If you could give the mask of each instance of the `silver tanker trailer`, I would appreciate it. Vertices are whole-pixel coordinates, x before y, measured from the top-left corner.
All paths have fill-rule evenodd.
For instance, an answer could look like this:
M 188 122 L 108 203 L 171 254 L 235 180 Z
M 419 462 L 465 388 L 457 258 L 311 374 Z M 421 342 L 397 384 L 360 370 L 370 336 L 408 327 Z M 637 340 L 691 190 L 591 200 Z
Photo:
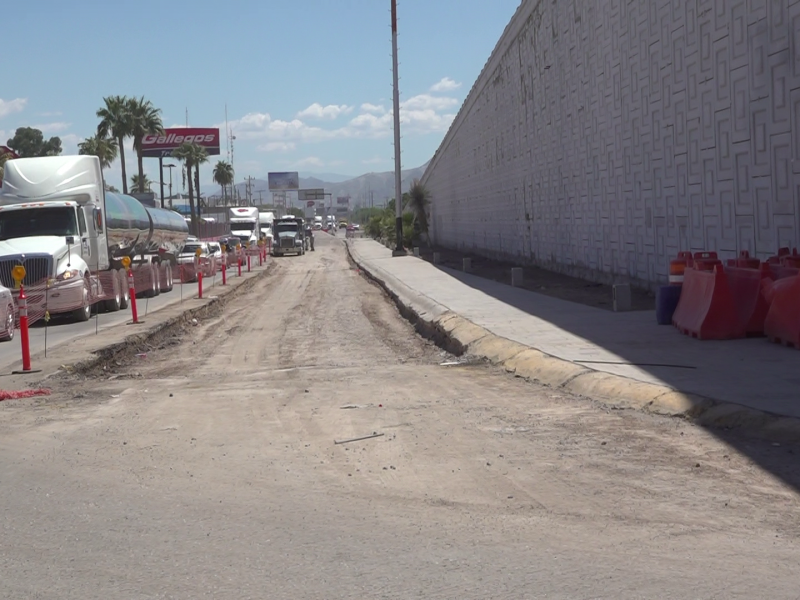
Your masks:
M 93 305 L 97 304 L 109 311 L 115 311 L 128 306 L 128 282 L 122 259 L 128 256 L 134 269 L 137 295 L 152 296 L 172 290 L 176 257 L 188 236 L 188 227 L 183 217 L 172 211 L 146 207 L 131 196 L 106 192 L 99 160 L 93 156 L 57 156 L 15 159 L 7 162 L 0 194 L 0 284 L 13 289 L 12 269 L 21 263 L 26 269 L 23 285 L 45 292 L 31 295 L 28 306 L 32 309 L 47 310 L 52 314 L 72 313 L 75 319 L 84 321 L 90 318 Z

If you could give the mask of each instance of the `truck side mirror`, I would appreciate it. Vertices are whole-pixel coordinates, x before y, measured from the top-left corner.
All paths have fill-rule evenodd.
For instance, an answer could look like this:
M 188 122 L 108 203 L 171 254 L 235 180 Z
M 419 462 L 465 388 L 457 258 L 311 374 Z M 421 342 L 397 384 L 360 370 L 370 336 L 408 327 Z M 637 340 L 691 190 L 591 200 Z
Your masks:
M 69 245 L 73 245 L 75 244 L 75 240 L 74 236 L 67 236 L 66 239 L 66 243 Z

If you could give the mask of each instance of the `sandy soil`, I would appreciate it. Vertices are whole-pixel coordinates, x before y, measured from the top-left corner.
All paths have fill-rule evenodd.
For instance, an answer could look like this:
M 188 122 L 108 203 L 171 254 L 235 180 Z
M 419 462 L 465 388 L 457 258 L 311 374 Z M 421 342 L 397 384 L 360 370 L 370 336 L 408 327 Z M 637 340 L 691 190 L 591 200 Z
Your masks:
M 615 598 L 799 598 L 797 567 L 800 562 L 800 470 L 794 448 L 755 442 L 727 443 L 685 422 L 614 410 L 524 382 L 485 365 L 456 359 L 416 336 L 389 301 L 348 264 L 342 242 L 320 235 L 316 252 L 285 259 L 247 295 L 231 303 L 220 317 L 187 329 L 180 338 L 143 358 L 112 366 L 99 378 L 63 378 L 51 398 L 0 403 L 0 597 L 108 599 L 383 598 Z M 383 435 L 351 444 L 335 442 L 375 434 Z

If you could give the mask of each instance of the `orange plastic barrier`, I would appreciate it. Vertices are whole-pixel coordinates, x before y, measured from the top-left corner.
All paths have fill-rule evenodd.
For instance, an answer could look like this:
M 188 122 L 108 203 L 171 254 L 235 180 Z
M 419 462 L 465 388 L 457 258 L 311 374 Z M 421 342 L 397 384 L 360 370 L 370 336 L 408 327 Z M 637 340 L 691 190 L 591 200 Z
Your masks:
M 768 264 L 763 264 L 758 268 L 736 267 L 726 267 L 724 271 L 732 297 L 739 319 L 744 324 L 746 336 L 764 336 L 764 323 L 770 307 L 762 289 L 762 279 L 772 279 L 772 274 Z
M 673 316 L 673 325 L 684 334 L 703 340 L 718 340 L 735 339 L 745 337 L 746 327 L 734 302 L 728 283 L 728 279 L 721 264 L 716 264 L 710 272 L 688 267 L 684 273 L 684 280 L 680 300 Z M 701 257 L 706 260 L 713 260 L 717 257 Z
M 770 304 L 768 313 L 765 320 L 764 327 L 765 334 L 771 341 L 800 349 L 800 274 L 792 277 L 783 278 L 776 281 L 766 280 L 762 283 L 765 297 Z

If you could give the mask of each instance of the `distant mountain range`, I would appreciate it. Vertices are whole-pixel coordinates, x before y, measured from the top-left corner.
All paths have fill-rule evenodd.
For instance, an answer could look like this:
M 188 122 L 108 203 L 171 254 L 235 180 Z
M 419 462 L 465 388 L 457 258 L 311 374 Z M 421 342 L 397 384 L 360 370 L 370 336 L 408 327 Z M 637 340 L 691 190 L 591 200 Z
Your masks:
M 369 173 L 356 177 L 351 177 L 331 173 L 301 174 L 300 181 L 300 189 L 324 189 L 326 193 L 332 194 L 333 202 L 338 197 L 351 196 L 350 206 L 382 206 L 395 195 L 394 171 L 376 173 Z M 267 177 L 252 179 L 250 183 L 252 196 L 257 203 L 271 203 L 271 194 L 269 190 Z M 419 167 L 402 171 L 402 192 L 407 191 L 413 180 L 421 178 L 428 163 Z M 219 186 L 204 186 L 202 190 L 203 194 L 218 196 L 220 192 Z M 247 196 L 247 183 L 239 183 L 235 186 L 238 194 L 243 198 Z M 296 199 L 296 194 L 290 193 L 290 198 Z

